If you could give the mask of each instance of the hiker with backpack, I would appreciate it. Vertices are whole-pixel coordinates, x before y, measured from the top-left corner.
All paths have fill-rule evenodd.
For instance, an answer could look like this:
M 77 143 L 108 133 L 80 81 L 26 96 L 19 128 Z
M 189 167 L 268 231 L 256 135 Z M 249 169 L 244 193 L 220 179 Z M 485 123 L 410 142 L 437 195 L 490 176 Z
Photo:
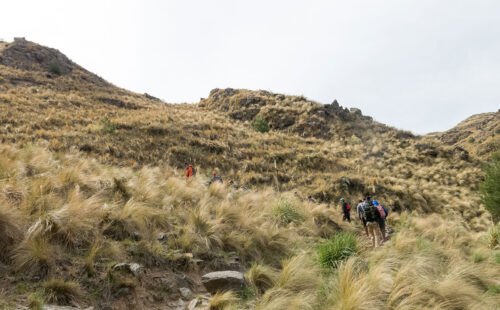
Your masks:
M 347 220 L 350 224 L 351 221 L 350 216 L 350 207 L 348 203 L 346 202 L 344 198 L 341 198 L 340 200 L 342 208 L 343 216 L 343 221 Z
M 382 236 L 382 242 L 385 242 L 386 240 L 386 218 L 388 214 L 388 212 L 386 208 L 379 204 L 380 203 L 376 200 L 373 200 L 373 207 L 374 205 L 377 209 L 380 215 L 380 218 L 378 222 Z
M 357 207 L 357 213 L 358 217 L 362 223 L 366 236 L 369 236 L 366 224 L 366 222 L 364 218 L 364 207 L 365 205 L 362 199 L 360 199 L 358 204 Z
M 196 171 L 194 167 L 186 162 L 185 165 L 186 168 L 185 173 L 186 179 L 189 179 L 196 174 Z
M 378 210 L 371 202 L 369 198 L 365 199 L 364 214 L 364 219 L 365 219 L 368 232 L 372 240 L 372 247 L 376 247 L 380 244 L 379 239 L 379 233 L 380 227 L 379 223 L 381 216 Z
M 223 183 L 223 181 L 221 177 L 219 176 L 217 176 L 217 174 L 215 170 L 213 172 L 213 176 L 210 181 L 209 184 L 210 185 L 215 182 L 218 181 L 221 183 Z

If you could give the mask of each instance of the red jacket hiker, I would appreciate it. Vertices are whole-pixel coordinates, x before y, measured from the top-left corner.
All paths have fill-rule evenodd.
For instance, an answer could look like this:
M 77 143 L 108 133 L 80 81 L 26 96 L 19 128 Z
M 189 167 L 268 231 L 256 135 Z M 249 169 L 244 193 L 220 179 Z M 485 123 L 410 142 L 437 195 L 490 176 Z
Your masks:
M 192 165 L 188 165 L 186 169 L 185 174 L 186 178 L 188 179 L 193 176 L 193 170 Z

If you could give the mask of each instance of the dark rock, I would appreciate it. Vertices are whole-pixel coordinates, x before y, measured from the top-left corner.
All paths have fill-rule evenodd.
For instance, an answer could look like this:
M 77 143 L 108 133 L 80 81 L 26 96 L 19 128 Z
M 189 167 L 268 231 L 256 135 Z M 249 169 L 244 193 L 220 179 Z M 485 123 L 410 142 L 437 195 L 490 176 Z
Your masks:
M 242 273 L 237 271 L 219 271 L 209 273 L 202 276 L 202 282 L 205 287 L 207 291 L 213 294 L 219 291 L 235 290 L 240 290 L 248 286 Z

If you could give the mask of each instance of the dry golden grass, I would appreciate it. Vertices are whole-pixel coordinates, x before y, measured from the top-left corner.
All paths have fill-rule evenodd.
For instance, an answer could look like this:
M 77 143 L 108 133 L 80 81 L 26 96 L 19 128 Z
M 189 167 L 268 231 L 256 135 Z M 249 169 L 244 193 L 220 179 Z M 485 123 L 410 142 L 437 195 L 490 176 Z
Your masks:
M 199 105 L 171 105 L 117 88 L 73 64 L 72 74 L 48 75 L 44 68 L 25 70 L 0 65 L 0 163 L 0 262 L 8 265 L 11 277 L 26 282 L 32 292 L 41 289 L 39 282 L 50 278 L 67 279 L 74 275 L 77 283 L 52 281 L 45 285 L 50 300 L 66 303 L 83 301 L 91 303 L 114 298 L 119 290 L 128 288 L 135 294 L 148 294 L 149 286 L 130 275 L 115 275 L 110 267 L 116 262 L 138 262 L 150 270 L 198 272 L 222 267 L 210 264 L 223 261 L 228 252 L 236 252 L 244 268 L 253 294 L 244 298 L 242 291 L 214 295 L 210 307 L 218 309 L 496 309 L 500 303 L 498 233 L 475 193 L 481 175 L 480 162 L 474 158 L 463 160 L 461 151 L 443 145 L 432 137 L 416 137 L 339 108 L 330 118 L 322 116 L 323 106 L 300 97 L 242 90 L 216 90 Z M 391 210 L 388 222 L 396 231 L 390 243 L 372 251 L 368 249 L 368 240 L 359 237 L 360 254 L 340 263 L 336 270 L 321 270 L 315 254 L 318 242 L 342 230 L 361 234 L 360 225 L 342 222 L 337 202 L 340 197 L 347 198 L 354 210 L 357 200 L 369 193 Z M 264 134 L 253 132 L 249 116 L 240 117 L 237 112 L 254 113 L 241 106 L 259 103 L 258 114 L 269 121 L 272 131 Z M 196 165 L 199 174 L 187 182 L 183 176 L 183 163 L 187 161 Z M 212 169 L 217 169 L 226 183 L 207 186 Z M 9 292 L 0 291 L 0 296 L 21 294 L 10 288 Z M 318 203 L 304 203 L 309 193 Z M 230 178 L 241 188 L 237 189 L 227 185 Z M 156 239 L 159 233 L 166 235 L 164 240 Z

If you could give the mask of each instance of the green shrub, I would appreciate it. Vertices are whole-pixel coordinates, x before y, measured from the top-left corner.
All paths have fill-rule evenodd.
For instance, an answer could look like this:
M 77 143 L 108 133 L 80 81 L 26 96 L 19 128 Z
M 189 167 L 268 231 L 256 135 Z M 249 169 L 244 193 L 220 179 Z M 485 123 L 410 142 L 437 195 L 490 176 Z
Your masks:
M 470 137 L 468 140 L 468 142 L 472 144 L 473 143 L 475 142 L 475 138 L 474 137 Z
M 485 174 L 485 178 L 484 182 L 480 185 L 481 199 L 486 208 L 492 216 L 494 223 L 497 223 L 500 219 L 500 152 L 496 152 L 492 157 L 491 162 L 484 167 Z
M 280 198 L 273 210 L 275 215 L 282 224 L 288 224 L 292 222 L 301 222 L 305 220 L 305 217 L 300 211 L 296 205 L 286 199 Z
M 263 133 L 268 132 L 270 129 L 267 121 L 261 117 L 256 117 L 253 122 L 253 126 L 254 130 Z
M 102 132 L 108 134 L 114 134 L 114 133 L 117 128 L 116 124 L 112 123 L 106 115 L 105 117 L 100 120 L 101 133 Z
M 50 72 L 56 75 L 60 76 L 62 73 L 59 63 L 55 60 L 54 60 L 49 63 L 49 72 Z
M 319 262 L 323 268 L 328 269 L 335 269 L 341 261 L 345 260 L 351 256 L 356 254 L 358 250 L 356 241 L 355 236 L 351 233 L 345 232 L 341 232 L 330 239 L 323 242 L 319 245 L 317 249 Z

